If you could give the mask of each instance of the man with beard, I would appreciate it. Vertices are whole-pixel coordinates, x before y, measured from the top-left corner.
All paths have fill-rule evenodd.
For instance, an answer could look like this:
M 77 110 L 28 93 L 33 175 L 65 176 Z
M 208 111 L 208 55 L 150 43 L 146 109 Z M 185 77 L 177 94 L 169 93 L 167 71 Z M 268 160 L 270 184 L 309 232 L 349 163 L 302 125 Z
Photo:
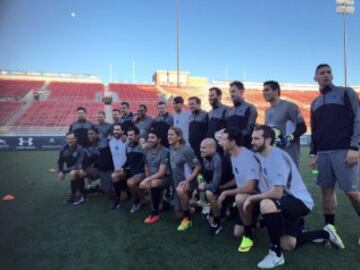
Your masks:
M 129 127 L 134 125 L 133 120 L 134 120 L 134 116 L 132 112 L 130 110 L 130 105 L 128 102 L 124 101 L 122 102 L 121 103 L 120 108 L 121 116 L 120 123 L 123 125 L 125 134 L 126 134 L 127 130 Z
M 257 111 L 254 105 L 244 100 L 243 96 L 245 89 L 243 84 L 239 81 L 235 81 L 230 84 L 230 96 L 233 102 L 234 106 L 228 110 L 226 122 L 226 127 L 235 127 L 239 129 L 243 135 L 245 146 L 249 148 L 251 147 L 251 134 L 256 122 L 257 116 Z
M 242 205 L 243 209 L 245 215 L 250 215 L 251 211 L 254 207 L 259 207 L 262 216 L 269 235 L 270 243 L 269 253 L 256 265 L 262 269 L 270 269 L 281 265 L 285 262 L 282 250 L 290 251 L 301 245 L 320 239 L 328 240 L 337 247 L 343 249 L 344 245 L 341 239 L 338 235 L 333 225 L 329 224 L 325 226 L 322 230 L 302 232 L 301 227 L 300 218 L 308 215 L 311 211 L 313 207 L 313 200 L 305 185 L 298 169 L 290 156 L 284 151 L 277 147 L 273 147 L 275 138 L 275 134 L 272 128 L 268 126 L 263 125 L 255 127 L 252 137 L 252 145 L 255 152 L 260 163 L 260 178 L 258 186 L 261 193 L 248 196 Z
M 144 104 L 140 104 L 137 111 L 137 114 L 134 119 L 134 123 L 140 132 L 140 138 L 144 140 L 146 140 L 147 136 L 153 121 L 152 117 L 148 116 L 147 113 L 147 106 Z
M 189 98 L 189 105 L 191 113 L 190 117 L 189 130 L 189 142 L 191 146 L 199 160 L 201 160 L 200 147 L 202 140 L 206 138 L 208 127 L 208 114 L 201 109 L 201 99 L 195 96 Z
M 161 144 L 167 148 L 169 147 L 168 139 L 167 138 L 167 134 L 169 127 L 173 126 L 173 118 L 171 114 L 167 111 L 167 106 L 165 102 L 162 101 L 158 102 L 157 107 L 159 113 L 157 117 L 154 120 L 151 126 L 151 129 L 155 130 L 156 133 L 159 134 L 161 140 Z
M 149 215 L 144 221 L 145 224 L 152 224 L 157 222 L 160 220 L 159 211 L 159 207 L 161 202 L 164 189 L 169 186 L 170 182 L 169 175 L 167 174 L 169 162 L 169 153 L 168 149 L 164 147 L 161 143 L 161 136 L 154 130 L 150 130 L 148 137 L 148 148 L 145 154 L 145 174 L 146 178 L 142 181 L 139 186 L 141 189 L 150 191 L 151 195 L 152 207 L 151 213 Z
M 128 142 L 126 150 L 127 161 L 124 167 L 127 171 L 127 183 L 129 190 L 132 195 L 133 200 L 133 204 L 130 210 L 131 213 L 135 213 L 139 211 L 141 206 L 141 199 L 142 195 L 143 195 L 139 189 L 140 182 L 145 179 L 145 168 L 144 156 L 143 151 L 139 142 L 140 140 L 140 133 L 139 129 L 135 126 L 129 128 L 127 132 L 127 136 Z
M 189 144 L 189 124 L 190 112 L 183 109 L 184 105 L 184 100 L 181 96 L 177 96 L 173 98 L 174 116 L 173 114 L 174 122 L 174 127 L 178 127 L 182 130 L 184 138 L 187 144 L 188 142 Z
M 217 87 L 213 87 L 209 89 L 209 102 L 212 108 L 208 115 L 209 115 L 209 122 L 208 126 L 207 137 L 211 138 L 215 138 L 215 133 L 225 128 L 226 124 L 227 111 L 229 108 L 221 103 L 222 93 L 221 89 Z
M 126 148 L 127 146 L 122 124 L 113 124 L 113 135 L 109 143 L 110 148 L 114 167 L 114 171 L 111 175 L 112 180 L 115 193 L 115 195 L 112 208 L 115 210 L 121 207 L 120 200 L 122 191 L 124 192 L 126 188 L 126 176 L 124 172 L 123 167 L 127 161 L 126 154 Z

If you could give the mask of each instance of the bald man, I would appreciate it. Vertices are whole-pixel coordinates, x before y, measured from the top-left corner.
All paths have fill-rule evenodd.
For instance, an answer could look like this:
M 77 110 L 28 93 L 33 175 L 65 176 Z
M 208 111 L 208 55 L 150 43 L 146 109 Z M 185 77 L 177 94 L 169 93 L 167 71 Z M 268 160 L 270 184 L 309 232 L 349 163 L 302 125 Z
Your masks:
M 222 178 L 222 161 L 220 155 L 216 152 L 217 146 L 216 141 L 211 138 L 206 138 L 201 142 L 200 147 L 200 153 L 203 160 L 203 176 L 205 181 L 198 186 L 199 191 L 204 191 L 206 198 L 210 205 L 211 210 L 214 218 L 212 223 L 210 223 L 209 231 L 210 235 L 215 235 L 219 234 L 222 228 L 220 221 L 220 209 L 217 203 L 218 196 L 220 193 L 220 185 Z

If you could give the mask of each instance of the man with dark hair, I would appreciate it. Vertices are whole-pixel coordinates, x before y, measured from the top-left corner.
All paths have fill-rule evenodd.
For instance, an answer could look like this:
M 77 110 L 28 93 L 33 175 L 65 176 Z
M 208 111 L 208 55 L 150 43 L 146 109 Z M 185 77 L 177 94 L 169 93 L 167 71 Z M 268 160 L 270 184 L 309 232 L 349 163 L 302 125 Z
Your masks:
M 112 129 L 113 126 L 105 121 L 105 116 L 106 116 L 104 111 L 98 111 L 96 115 L 97 121 L 98 122 L 94 125 L 99 131 L 100 139 L 109 139 L 110 135 L 111 135 Z
M 208 116 L 207 112 L 203 111 L 201 108 L 201 99 L 195 96 L 193 96 L 188 99 L 191 113 L 190 117 L 189 130 L 189 142 L 199 160 L 201 160 L 200 147 L 201 141 L 206 138 L 208 127 Z
M 167 134 L 168 130 L 173 124 L 173 118 L 171 114 L 167 111 L 167 106 L 165 102 L 162 101 L 158 102 L 157 107 L 159 113 L 157 117 L 156 116 L 151 126 L 151 129 L 155 130 L 159 135 L 161 140 L 161 144 L 167 148 L 169 147 L 169 144 L 167 138 Z
M 217 87 L 213 87 L 209 89 L 209 102 L 212 108 L 212 109 L 209 113 L 209 122 L 208 126 L 207 137 L 211 138 L 215 138 L 215 133 L 225 128 L 226 125 L 227 111 L 229 108 L 221 103 L 222 93 L 221 89 Z
M 174 116 L 173 114 L 174 120 L 174 127 L 178 127 L 182 130 L 184 138 L 187 144 L 188 142 L 189 144 L 189 130 L 190 112 L 188 111 L 183 110 L 184 104 L 184 100 L 181 96 L 177 96 L 173 98 Z
M 235 188 L 223 191 L 219 197 L 218 202 L 220 206 L 225 199 L 235 198 L 238 211 L 238 215 L 236 223 L 234 227 L 234 233 L 235 237 L 242 237 L 238 249 L 239 252 L 249 252 L 253 244 L 253 240 L 252 229 L 255 227 L 258 213 L 257 209 L 253 209 L 250 216 L 245 216 L 242 210 L 242 204 L 249 195 L 257 193 L 257 182 L 259 178 L 260 168 L 255 156 L 253 152 L 244 147 L 243 138 L 242 134 L 240 130 L 232 127 L 233 128 L 226 128 L 222 134 L 222 146 L 226 152 L 228 152 L 231 156 L 231 161 L 233 173 L 235 180 L 236 186 Z
M 325 224 L 335 224 L 335 215 L 337 203 L 335 189 L 335 183 L 338 182 L 339 187 L 349 198 L 355 210 L 360 217 L 359 167 L 360 118 L 359 99 L 355 91 L 349 87 L 338 87 L 333 84 L 333 76 L 331 67 L 327 64 L 320 64 L 316 69 L 314 80 L 318 82 L 320 90 L 320 95 L 311 102 L 311 131 L 310 166 L 318 169 L 317 184 L 322 188 L 324 214 Z
M 128 128 L 127 134 L 128 144 L 127 143 L 126 153 L 127 161 L 124 167 L 127 171 L 127 183 L 129 190 L 132 195 L 133 200 L 133 204 L 130 210 L 131 213 L 135 213 L 139 211 L 141 206 L 141 198 L 143 194 L 139 188 L 140 183 L 146 178 L 145 173 L 145 164 L 143 151 L 139 142 L 140 140 L 140 133 L 139 129 L 135 126 Z
M 112 159 L 114 167 L 114 172 L 110 175 L 114 186 L 115 196 L 113 201 L 113 205 L 112 209 L 117 209 L 121 207 L 120 198 L 121 200 L 121 191 L 125 192 L 126 186 L 126 181 L 125 174 L 123 168 L 127 160 L 126 153 L 126 149 L 127 145 L 126 142 L 126 138 L 124 135 L 124 129 L 122 124 L 114 124 L 113 127 L 112 137 L 109 142 L 110 152 L 111 150 Z M 123 186 L 123 191 L 122 189 Z
M 182 212 L 183 217 L 181 222 L 177 229 L 179 231 L 184 231 L 192 227 L 192 223 L 189 202 L 193 192 L 197 186 L 196 177 L 201 171 L 201 165 L 192 148 L 186 145 L 181 129 L 177 127 L 171 127 L 168 132 L 168 138 L 170 146 L 170 169 L 173 181 L 173 185 L 176 191 L 175 200 L 175 211 L 180 214 Z M 189 175 L 185 174 L 186 165 L 189 169 Z
M 126 132 L 129 127 L 134 125 L 134 116 L 132 112 L 130 110 L 130 105 L 128 102 L 124 101 L 122 101 L 120 106 L 121 118 L 120 123 L 123 125 L 125 134 Z
M 235 81 L 230 84 L 230 96 L 235 106 L 228 110 L 226 122 L 226 127 L 235 127 L 239 129 L 243 135 L 245 146 L 249 148 L 251 147 L 251 134 L 256 122 L 257 116 L 257 111 L 254 105 L 249 103 L 244 100 L 243 96 L 245 89 L 243 84 L 239 81 Z
M 87 135 L 88 130 L 94 126 L 91 122 L 87 121 L 86 115 L 87 111 L 84 107 L 78 107 L 76 110 L 78 119 L 70 125 L 69 130 L 69 132 L 73 132 L 77 138 L 77 143 L 81 145 L 81 146 L 85 148 L 88 147 L 89 143 Z
M 140 104 L 138 108 L 137 113 L 134 119 L 134 123 L 136 127 L 140 130 L 140 138 L 143 138 L 141 139 L 146 140 L 147 136 L 153 121 L 152 117 L 148 116 L 147 113 L 147 106 L 144 104 Z
M 63 180 L 66 173 L 69 173 L 70 178 L 71 190 L 71 197 L 63 203 L 69 203 L 75 205 L 81 204 L 85 202 L 84 179 L 83 177 L 84 175 L 82 168 L 85 156 L 83 147 L 77 143 L 77 139 L 74 132 L 70 132 L 66 134 L 66 146 L 62 147 L 59 153 L 58 162 L 58 173 L 57 177 L 61 180 Z M 81 195 L 76 199 L 76 194 L 77 190 Z M 67 168 L 63 168 L 65 163 Z
M 152 208 L 150 215 L 144 220 L 144 224 L 152 224 L 160 220 L 159 211 L 159 207 L 161 202 L 164 189 L 169 186 L 170 182 L 169 175 L 167 175 L 168 168 L 169 164 L 169 153 L 168 149 L 161 145 L 161 137 L 157 132 L 153 130 L 149 132 L 148 139 L 148 148 L 145 154 L 145 172 L 146 178 L 140 183 L 139 187 L 144 190 L 147 190 L 151 192 Z
M 255 152 L 260 163 L 260 177 L 258 186 L 261 193 L 248 196 L 242 204 L 243 211 L 245 215 L 250 215 L 254 207 L 259 207 L 262 216 L 270 239 L 270 247 L 269 252 L 257 266 L 262 269 L 270 269 L 281 265 L 285 262 L 282 250 L 290 251 L 303 244 L 311 242 L 317 239 L 322 239 L 327 240 L 336 246 L 343 249 L 344 247 L 342 240 L 337 234 L 333 225 L 329 224 L 325 226 L 322 230 L 302 232 L 300 222 L 300 218 L 308 215 L 311 211 L 313 207 L 313 200 L 305 185 L 298 169 L 290 156 L 284 151 L 279 148 L 272 146 L 275 139 L 275 134 L 272 128 L 268 126 L 263 125 L 255 127 L 252 137 L 252 145 Z
M 266 81 L 263 85 L 263 94 L 265 101 L 270 102 L 270 108 L 267 109 L 265 113 L 265 124 L 273 128 L 275 132 L 276 137 L 275 141 L 276 145 L 288 153 L 292 158 L 295 164 L 299 167 L 300 149 L 300 136 L 306 132 L 306 126 L 302 115 L 299 108 L 295 103 L 284 100 L 280 98 L 280 86 L 278 82 L 274 81 Z
M 102 191 L 107 195 L 109 199 L 112 198 L 112 184 L 111 175 L 114 169 L 111 151 L 107 140 L 100 140 L 99 135 L 99 131 L 94 127 L 88 130 L 88 137 L 90 144 L 86 151 L 86 157 L 84 167 L 86 171 L 86 176 L 92 181 L 100 178 L 100 186 Z
M 119 109 L 113 109 L 112 112 L 113 124 L 118 123 L 120 123 L 121 119 L 121 113 Z

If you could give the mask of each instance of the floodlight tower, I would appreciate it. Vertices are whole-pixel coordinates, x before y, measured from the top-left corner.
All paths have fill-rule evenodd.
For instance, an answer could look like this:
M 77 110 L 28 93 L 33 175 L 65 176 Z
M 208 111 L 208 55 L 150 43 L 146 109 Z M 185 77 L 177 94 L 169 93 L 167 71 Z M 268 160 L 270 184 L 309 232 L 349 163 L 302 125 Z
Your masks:
M 176 66 L 177 64 L 177 87 L 180 87 L 180 75 L 179 64 L 180 66 L 179 59 L 179 0 L 176 0 L 176 37 L 177 57 Z
M 343 31 L 344 61 L 344 84 L 346 88 L 347 86 L 347 15 L 349 15 L 354 14 L 355 10 L 355 0 L 336 0 L 336 12 L 342 14 L 343 16 Z

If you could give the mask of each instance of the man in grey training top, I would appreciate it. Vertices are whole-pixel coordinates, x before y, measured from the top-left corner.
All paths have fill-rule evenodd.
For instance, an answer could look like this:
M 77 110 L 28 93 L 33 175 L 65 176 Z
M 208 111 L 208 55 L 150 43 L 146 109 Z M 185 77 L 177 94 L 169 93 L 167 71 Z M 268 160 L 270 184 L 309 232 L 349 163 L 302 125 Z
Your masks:
M 276 145 L 285 151 L 291 156 L 297 167 L 299 167 L 300 145 L 300 136 L 306 132 L 306 126 L 302 115 L 297 105 L 291 102 L 281 99 L 280 98 L 280 86 L 278 82 L 274 81 L 266 81 L 263 85 L 263 94 L 265 101 L 270 102 L 270 108 L 267 109 L 265 113 L 265 124 L 273 128 L 275 132 L 276 139 L 275 140 Z

